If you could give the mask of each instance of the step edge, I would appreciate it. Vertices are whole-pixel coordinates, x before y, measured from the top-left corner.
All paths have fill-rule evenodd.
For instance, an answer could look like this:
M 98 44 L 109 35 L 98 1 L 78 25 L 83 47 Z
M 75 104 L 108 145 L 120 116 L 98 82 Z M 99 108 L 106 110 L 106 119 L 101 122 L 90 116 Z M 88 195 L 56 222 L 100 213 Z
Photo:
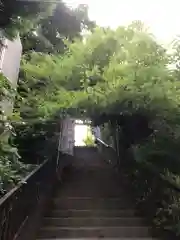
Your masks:
M 121 238 L 115 237 L 117 238 L 105 238 L 107 237 L 103 238 L 103 239 L 108 240 L 113 240 L 111 239 L 116 240 L 160 240 L 159 238 L 149 237 L 144 237 L 142 238 L 143 237 L 136 238 L 138 237 L 133 238 L 119 237 Z M 46 238 L 42 237 L 44 238 L 36 238 L 36 240 L 43 240 L 41 239 L 46 240 L 55 240 L 53 239 L 60 240 L 69 240 L 67 239 L 72 240 L 78 240 L 82 239 L 83 240 L 83 239 L 90 240 L 96 240 L 100 238 Z
M 140 217 L 93 217 L 89 216 L 91 217 L 45 217 L 42 219 L 47 220 L 51 219 L 56 220 L 77 220 L 75 219 L 80 220 L 87 220 L 91 219 L 92 220 L 97 220 L 95 219 L 100 220 L 125 220 L 123 219 L 128 220 L 126 219 L 131 220 L 129 219 L 134 220 L 144 220 L 144 218 Z
M 55 210 L 57 209 L 52 209 L 52 212 L 57 212 L 55 211 L 60 212 L 94 212 L 94 209 L 69 209 L 65 210 L 61 209 L 57 210 L 59 209 Z M 135 212 L 136 210 L 132 208 L 133 209 L 129 208 L 127 209 L 98 209 L 95 211 L 100 212 L 119 212 L 130 211 Z
M 86 227 L 82 226 L 84 227 L 44 227 L 40 228 L 40 231 L 49 230 L 73 230 L 77 231 L 84 230 L 92 230 L 107 229 L 107 228 L 110 229 L 130 229 L 128 228 L 133 229 L 143 229 L 148 230 L 152 228 L 149 226 L 106 226 L 90 227 Z
M 65 212 L 70 213 L 78 213 L 78 210 L 79 210 L 79 214 L 81 211 L 81 213 L 85 212 L 83 213 L 90 213 L 88 214 L 92 213 L 99 214 L 108 213 L 110 209 L 111 210 L 113 210 L 109 213 L 111 214 L 126 213 L 131 213 L 135 214 L 138 213 L 134 210 L 130 210 L 123 208 L 121 210 L 121 208 L 117 210 L 117 209 L 110 208 L 108 209 L 105 208 L 100 210 L 99 212 L 98 209 L 99 208 L 90 208 L 88 209 L 84 209 L 84 210 L 78 209 L 69 209 L 65 210 L 64 211 L 65 214 Z M 64 208 L 53 207 L 58 210 L 57 211 L 57 212 L 59 211 L 60 212 L 61 210 L 62 209 L 62 211 L 63 211 L 63 209 Z M 55 213 L 54 211 L 51 213 Z M 63 212 L 62 212 L 60 213 L 63 213 Z
M 141 238 L 143 237 L 136 238 L 138 237 L 134 238 L 128 238 L 124 237 L 116 238 L 118 237 L 114 238 L 115 237 L 111 238 L 106 238 L 106 237 L 102 239 L 109 240 L 161 240 L 157 238 L 145 237 Z M 42 237 L 44 238 L 36 238 L 36 240 L 56 240 L 54 239 L 59 240 L 78 240 L 82 239 L 83 240 L 83 239 L 90 240 L 97 240 L 100 238 L 46 238 Z

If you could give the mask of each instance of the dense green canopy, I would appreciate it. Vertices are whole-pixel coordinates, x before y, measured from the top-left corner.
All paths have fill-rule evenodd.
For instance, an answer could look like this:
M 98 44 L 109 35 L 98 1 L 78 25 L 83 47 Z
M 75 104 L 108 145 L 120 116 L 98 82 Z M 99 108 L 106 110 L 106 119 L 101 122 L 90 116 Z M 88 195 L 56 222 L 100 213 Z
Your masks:
M 20 34 L 23 45 L 23 51 L 25 52 L 30 50 L 34 50 L 40 52 L 60 52 L 64 51 L 65 46 L 62 39 L 67 39 L 71 40 L 75 37 L 80 37 L 82 30 L 91 30 L 95 26 L 94 22 L 89 20 L 88 13 L 88 9 L 87 5 L 80 5 L 74 9 L 69 7 L 62 1 L 30 1 L 8 0 L 2 0 L 0 7 L 1 12 L 0 15 L 0 28 L 3 34 L 9 38 L 13 38 L 18 34 Z
M 81 115 L 98 121 L 98 125 L 113 119 L 121 125 L 120 131 L 124 138 L 120 138 L 124 147 L 132 149 L 136 161 L 142 163 L 146 162 L 152 163 L 159 172 L 167 176 L 167 170 L 170 177 L 178 181 L 180 172 L 179 148 L 180 136 L 180 86 L 179 77 L 180 44 L 178 40 L 172 45 L 171 54 L 165 49 L 145 27 L 141 22 L 137 21 L 128 26 L 122 26 L 115 29 L 96 27 L 93 31 L 94 23 L 88 19 L 86 6 L 80 6 L 76 9 L 70 9 L 61 2 L 57 4 L 34 3 L 13 1 L 4 1 L 3 11 L 5 18 L 1 14 L 0 25 L 8 36 L 15 36 L 19 31 L 23 41 L 24 53 L 22 60 L 20 75 L 14 111 L 13 120 L 24 121 L 24 125 L 17 129 L 18 135 L 15 142 L 22 152 L 28 142 L 28 156 L 30 152 L 30 142 L 39 143 L 39 146 L 48 146 L 44 144 L 50 131 L 53 136 L 54 128 L 50 130 L 51 120 L 59 115 L 63 116 L 68 114 L 77 117 Z M 0 173 L 4 178 L 3 182 L 9 183 L 17 174 L 16 168 L 19 170 L 23 168 L 12 156 L 15 151 L 8 144 L 8 154 L 3 155 L 7 150 L 1 147 Z M 108 139 L 112 136 L 112 129 L 108 129 Z M 170 225 L 179 224 L 179 222 L 173 220 Z M 139 129 L 142 129 L 140 138 L 138 135 Z M 41 158 L 44 153 L 37 151 Z M 13 8 L 16 2 L 19 8 Z M 33 144 L 33 151 L 36 152 L 35 147 Z M 143 133 L 146 128 L 149 132 Z M 34 120 L 39 123 L 34 125 Z M 138 140 L 143 136 L 143 141 Z M 169 214 L 174 218 L 175 214 Z M 92 30 L 82 32 L 82 30 Z M 147 189 L 151 191 L 151 186 Z
M 68 49 L 64 54 L 58 55 L 49 55 L 37 53 L 25 55 L 22 62 L 21 83 L 23 83 L 22 88 L 29 88 L 31 89 L 27 103 L 28 107 L 31 103 L 30 99 L 33 98 L 34 102 L 38 102 L 37 107 L 42 116 L 48 115 L 57 110 L 62 109 L 76 109 L 76 111 L 83 109 L 90 114 L 104 112 L 116 113 L 119 114 L 123 112 L 135 112 L 142 109 L 147 112 L 160 113 L 165 116 L 169 116 L 169 110 L 174 111 L 178 109 L 179 95 L 179 83 L 173 75 L 175 71 L 172 72 L 168 67 L 171 59 L 164 48 L 158 44 L 152 35 L 147 32 L 140 29 L 138 24 L 133 24 L 127 27 L 120 27 L 116 30 L 98 28 L 91 34 L 85 35 L 83 41 L 78 39 L 72 43 L 66 42 Z M 25 94 L 29 94 L 27 90 Z
M 114 115 L 131 115 L 137 113 L 147 117 L 149 126 L 153 131 L 153 135 L 144 144 L 140 147 L 145 153 L 149 154 L 146 148 L 150 148 L 150 159 L 153 154 L 154 149 L 160 149 L 166 140 L 169 146 L 173 145 L 173 151 L 170 146 L 157 153 L 164 156 L 168 154 L 173 154 L 172 158 L 176 161 L 178 157 L 179 151 L 177 147 L 179 140 L 179 123 L 180 109 L 179 111 L 180 94 L 178 76 L 178 66 L 173 70 L 169 66 L 178 64 L 179 48 L 178 42 L 175 43 L 173 54 L 169 55 L 164 47 L 158 43 L 154 37 L 147 31 L 142 23 L 135 22 L 127 27 L 120 27 L 115 30 L 107 28 L 97 28 L 90 34 L 84 35 L 83 41 L 77 38 L 73 43 L 67 41 L 68 50 L 63 54 L 50 55 L 39 53 L 32 53 L 24 56 L 22 64 L 19 89 L 19 93 L 23 100 L 19 106 L 22 117 L 26 119 L 33 118 L 49 118 L 56 113 L 67 114 L 75 116 L 83 115 L 92 117 L 100 115 L 104 113 Z
M 121 152 L 121 160 L 125 159 L 130 148 L 132 152 L 136 163 L 153 165 L 157 172 L 179 185 L 180 163 L 179 157 L 180 153 L 179 147 L 180 137 L 180 90 L 179 73 L 180 45 L 178 40 L 173 43 L 171 51 L 167 51 L 146 29 L 141 22 L 135 22 L 128 26 L 120 27 L 115 30 L 97 27 L 92 33 L 83 34 L 83 39 L 78 38 L 73 41 L 64 41 L 65 48 L 63 53 L 52 55 L 44 53 L 29 53 L 23 56 L 18 95 L 24 99 L 16 102 L 16 111 L 20 112 L 21 117 L 27 122 L 33 119 L 50 119 L 56 115 L 65 115 L 89 117 L 95 120 L 95 124 L 109 123 L 105 125 L 106 136 L 108 140 L 113 140 L 113 122 L 118 123 L 119 136 Z M 179 234 L 179 220 L 176 216 L 179 211 L 179 194 L 171 194 L 171 190 L 165 188 L 162 183 L 163 192 L 168 192 L 168 199 L 165 206 L 162 194 L 158 199 L 161 209 L 155 206 L 156 219 L 162 227 L 169 227 Z M 147 176 L 143 175 L 143 170 L 128 166 L 129 177 L 134 175 L 136 190 L 141 193 L 139 200 L 147 199 L 154 186 L 152 182 L 147 180 Z M 176 212 L 172 209 L 176 205 Z M 141 189 L 142 182 L 144 183 Z

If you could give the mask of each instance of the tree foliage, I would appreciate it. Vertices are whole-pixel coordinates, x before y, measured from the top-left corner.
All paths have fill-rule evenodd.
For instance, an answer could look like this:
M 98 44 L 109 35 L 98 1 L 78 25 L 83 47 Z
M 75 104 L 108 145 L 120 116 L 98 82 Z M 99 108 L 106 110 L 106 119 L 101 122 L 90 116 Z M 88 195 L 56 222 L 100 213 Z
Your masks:
M 96 28 L 93 33 L 84 35 L 82 39 L 75 39 L 73 42 L 69 41 L 63 41 L 67 48 L 65 52 L 61 54 L 51 55 L 44 53 L 32 53 L 25 55 L 22 61 L 22 66 L 18 91 L 20 100 L 21 96 L 24 100 L 16 103 L 16 107 L 20 112 L 22 117 L 26 119 L 32 118 L 50 118 L 56 114 L 68 114 L 76 116 L 82 115 L 90 117 L 99 116 L 102 114 L 109 116 L 127 116 L 128 120 L 138 114 L 145 116 L 152 131 L 148 134 L 143 142 L 135 141 L 131 141 L 130 145 L 133 150 L 136 161 L 144 163 L 147 162 L 153 164 L 160 173 L 166 175 L 167 169 L 171 174 L 171 176 L 178 176 L 180 173 L 179 149 L 180 135 L 180 112 L 179 107 L 180 97 L 179 74 L 180 44 L 177 40 L 173 47 L 173 52 L 170 56 L 166 49 L 161 45 L 155 39 L 140 22 L 135 22 L 126 27 L 120 27 L 115 30 L 107 28 Z M 135 131 L 129 131 L 132 136 Z
M 66 39 L 72 40 L 76 37 L 81 37 L 82 30 L 91 30 L 95 25 L 95 23 L 89 20 L 88 13 L 88 9 L 86 5 L 79 5 L 76 9 L 72 9 L 66 6 L 64 2 L 59 2 L 54 8 L 51 14 L 48 16 L 40 19 L 33 29 L 26 34 L 22 35 L 22 40 L 24 48 L 24 51 L 34 50 L 40 52 L 64 52 L 66 46 L 63 40 Z
M 146 32 L 140 31 L 134 28 L 130 25 L 128 28 L 120 27 L 115 31 L 109 29 L 97 28 L 92 34 L 84 36 L 83 43 L 81 40 L 77 40 L 73 43 L 66 42 L 68 49 L 63 55 L 49 56 L 51 55 L 33 53 L 24 57 L 22 67 L 21 78 L 23 82 L 26 81 L 27 85 L 21 85 L 30 87 L 38 98 L 39 109 L 43 100 L 44 106 L 49 107 L 48 102 L 57 109 L 68 108 L 73 109 L 78 104 L 78 108 L 86 110 L 90 114 L 96 113 L 97 109 L 103 112 L 117 112 L 136 111 L 139 109 L 146 109 L 146 111 L 156 112 L 160 110 L 162 114 L 170 115 L 167 113 L 168 105 L 175 105 L 174 100 L 170 101 L 170 95 L 173 92 L 168 89 L 174 90 L 174 82 L 169 74 L 168 65 L 169 59 L 165 49 L 160 45 L 156 41 L 151 35 Z M 66 101 L 60 100 L 66 95 Z
M 66 46 L 64 44 L 63 39 L 67 39 L 72 40 L 76 37 L 80 37 L 82 30 L 91 30 L 95 26 L 94 22 L 89 20 L 88 13 L 88 7 L 85 5 L 80 5 L 74 9 L 67 6 L 63 1 L 59 1 L 55 3 L 54 1 L 34 1 L 2 0 L 0 7 L 1 12 L 0 17 L 0 28 L 3 36 L 10 38 L 14 38 L 18 34 L 20 34 L 22 41 L 23 47 L 23 51 L 26 52 L 30 50 L 34 50 L 40 52 L 62 52 Z
M 180 43 L 178 39 L 174 42 L 172 54 L 168 54 L 168 52 L 145 27 L 141 22 L 137 21 L 126 27 L 121 26 L 115 30 L 97 27 L 91 31 L 81 36 L 82 29 L 90 29 L 95 25 L 87 18 L 87 9 L 84 5 L 76 9 L 68 9 L 63 3 L 46 5 L 39 3 L 27 3 L 25 10 L 19 1 L 21 11 L 14 8 L 7 13 L 7 8 L 2 10 L 7 17 L 3 23 L 7 34 L 20 31 L 23 41 L 25 52 L 22 61 L 18 91 L 14 112 L 20 112 L 20 117 L 26 122 L 36 120 L 45 121 L 64 114 L 78 117 L 82 115 L 93 118 L 106 115 L 111 120 L 110 116 L 117 116 L 125 121 L 120 123 L 120 139 L 123 143 L 129 137 L 126 147 L 132 149 L 136 162 L 144 164 L 152 164 L 163 176 L 167 177 L 167 171 L 170 177 L 177 179 L 180 173 L 179 147 L 180 137 L 180 88 L 179 77 Z M 143 127 L 131 124 L 137 115 L 145 116 L 147 123 L 151 130 L 142 141 L 137 141 L 137 132 Z M 35 129 L 33 124 L 22 136 L 18 141 L 24 142 L 23 137 L 32 141 L 39 138 L 38 131 L 45 137 L 48 130 L 41 126 Z M 169 223 L 166 219 L 164 220 L 160 216 L 161 225 L 175 224 L 177 229 L 179 221 Z M 136 185 L 139 186 L 143 180 L 148 184 L 142 173 L 142 178 L 137 179 Z M 34 21 L 30 21 L 39 12 L 43 13 Z M 106 134 L 108 137 L 113 134 L 111 128 Z M 4 2 L 4 6 L 8 6 L 11 0 Z M 179 205 L 179 200 L 175 199 L 174 204 Z M 32 130 L 37 133 L 32 139 Z M 22 27 L 23 23 L 30 24 L 29 26 Z M 126 127 L 129 120 L 131 129 Z M 171 217 L 174 218 L 174 213 L 170 213 Z M 105 123 L 103 119 L 99 124 Z M 20 128 L 19 135 L 23 132 Z M 148 191 L 152 188 L 148 185 Z M 29 50 L 36 50 L 30 53 Z M 142 190 L 142 194 L 147 192 Z M 123 132 L 124 127 L 127 131 Z
M 12 123 L 13 121 L 13 116 L 10 116 L 9 112 L 6 108 L 8 107 L 7 103 L 11 103 L 13 100 L 14 92 L 15 92 L 9 81 L 1 74 L 0 77 L 0 102 L 1 100 L 0 109 L 0 197 L 17 184 L 23 176 L 32 170 L 32 166 L 28 165 L 30 164 L 25 165 L 19 161 L 20 157 L 17 147 L 13 142 L 13 140 L 16 135 L 15 130 Z
M 95 144 L 95 140 L 90 127 L 88 125 L 87 134 L 83 140 L 83 141 L 86 146 L 94 146 Z
M 1 10 L 0 17 L 0 26 L 2 34 L 9 38 L 14 38 L 18 33 L 22 34 L 28 31 L 33 28 L 34 24 L 38 24 L 36 23 L 42 18 L 49 15 L 52 11 L 53 7 L 53 5 L 54 4 L 41 1 L 28 1 L 8 0 L 1 0 L 0 9 Z

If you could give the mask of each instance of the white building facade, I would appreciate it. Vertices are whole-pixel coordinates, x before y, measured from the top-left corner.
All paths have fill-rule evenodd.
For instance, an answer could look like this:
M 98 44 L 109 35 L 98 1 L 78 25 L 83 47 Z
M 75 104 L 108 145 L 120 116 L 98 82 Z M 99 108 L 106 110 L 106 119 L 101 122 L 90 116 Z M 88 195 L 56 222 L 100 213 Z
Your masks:
M 15 40 L 11 41 L 7 39 L 3 39 L 0 51 L 0 71 L 9 81 L 12 84 L 13 88 L 16 88 L 17 84 L 20 66 L 20 64 L 22 53 L 22 46 L 21 42 L 20 37 L 17 37 Z M 1 102 L 1 106 L 7 115 L 8 114 L 12 112 L 13 104 L 14 103 L 6 99 Z

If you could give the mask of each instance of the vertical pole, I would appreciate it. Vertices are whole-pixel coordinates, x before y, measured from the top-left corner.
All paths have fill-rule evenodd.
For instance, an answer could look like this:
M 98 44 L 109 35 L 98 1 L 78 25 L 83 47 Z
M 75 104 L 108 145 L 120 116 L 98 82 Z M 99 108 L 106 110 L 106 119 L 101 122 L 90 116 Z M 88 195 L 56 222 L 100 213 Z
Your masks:
M 121 160 L 120 151 L 120 138 L 119 134 L 120 136 L 120 131 L 119 126 L 117 120 L 115 125 L 116 137 L 116 147 L 117 155 L 118 159 L 117 160 L 118 168 L 120 165 Z
M 117 153 L 119 158 L 119 127 L 116 122 L 116 128 L 115 126 L 116 132 L 116 142 L 117 148 L 116 146 L 117 149 Z
M 56 168 L 58 171 L 59 161 L 60 151 L 61 147 L 62 133 L 63 125 L 63 121 L 62 123 L 63 119 L 60 123 L 59 135 L 58 144 L 58 149 L 56 163 Z

